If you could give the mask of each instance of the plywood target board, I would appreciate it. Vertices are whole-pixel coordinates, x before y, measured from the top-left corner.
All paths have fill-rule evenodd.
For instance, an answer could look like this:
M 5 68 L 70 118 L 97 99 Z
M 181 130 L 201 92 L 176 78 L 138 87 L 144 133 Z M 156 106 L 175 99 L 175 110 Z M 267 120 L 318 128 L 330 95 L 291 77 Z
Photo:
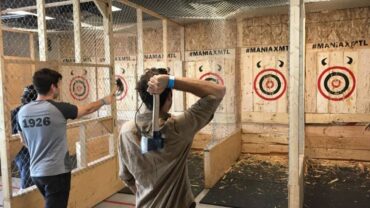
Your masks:
M 359 113 L 370 113 L 370 106 L 369 102 L 370 90 L 370 82 L 369 78 L 370 72 L 369 68 L 370 60 L 369 62 L 370 49 L 367 47 L 347 48 L 320 50 L 315 50 L 312 44 L 308 44 L 306 55 L 306 92 L 305 101 L 307 113 L 340 114 L 346 113 L 350 114 Z
M 135 88 L 137 80 L 137 76 L 136 71 L 137 70 L 136 63 L 136 57 L 132 56 L 133 57 L 115 57 L 115 78 L 120 79 L 123 84 L 123 91 L 118 94 L 116 98 L 117 102 L 117 107 L 118 117 L 123 119 L 127 119 L 132 118 L 137 108 L 137 94 Z
M 167 66 L 163 59 L 163 55 L 161 54 L 145 54 L 144 57 L 144 67 L 145 69 L 150 68 L 170 68 L 169 72 L 170 74 L 175 76 L 182 77 L 184 76 L 182 62 L 180 57 L 180 53 L 176 52 L 172 53 L 168 53 L 167 62 Z M 185 108 L 184 97 L 184 93 L 179 91 L 174 90 L 173 93 L 173 105 L 171 111 L 172 113 L 183 112 Z
M 241 48 L 241 71 L 242 77 L 241 81 L 242 91 L 242 112 L 248 113 L 249 112 L 259 112 L 264 113 L 267 115 L 274 113 L 288 113 L 288 98 L 287 94 L 288 88 L 288 77 L 287 46 L 278 46 L 281 50 L 276 51 L 252 52 L 247 48 Z
M 235 91 L 235 49 L 221 49 L 219 50 L 212 50 L 194 51 L 190 51 L 186 52 L 186 76 L 189 77 L 212 82 L 218 84 L 226 86 L 226 94 L 224 98 L 216 112 L 214 122 L 227 123 L 231 123 L 235 122 L 236 116 L 236 111 L 235 100 L 236 96 Z M 186 96 L 186 103 L 188 108 L 193 104 L 199 99 L 195 96 L 188 93 Z
M 63 101 L 73 103 L 77 105 L 80 104 L 86 104 L 95 100 L 96 96 L 95 73 L 95 67 L 67 66 L 61 66 L 60 69 L 63 77 L 62 82 L 63 90 L 62 97 Z

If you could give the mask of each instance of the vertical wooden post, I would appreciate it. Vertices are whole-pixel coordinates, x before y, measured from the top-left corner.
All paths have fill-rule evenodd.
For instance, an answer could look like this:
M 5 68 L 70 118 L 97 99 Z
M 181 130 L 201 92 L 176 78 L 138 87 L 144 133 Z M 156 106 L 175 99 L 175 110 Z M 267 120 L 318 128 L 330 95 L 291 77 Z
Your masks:
M 11 166 L 11 162 L 9 159 L 9 149 L 10 127 L 10 121 L 9 119 L 10 115 L 5 115 L 10 113 L 9 108 L 5 100 L 5 86 L 4 86 L 6 78 L 5 75 L 3 47 L 3 40 L 2 23 L 0 20 L 0 103 L 1 101 L 0 108 L 0 146 L 1 168 L 2 189 L 3 201 L 3 207 L 7 208 L 11 207 L 12 187 Z
M 305 142 L 305 103 L 304 99 L 305 93 L 305 40 L 306 42 L 305 35 L 305 4 L 303 3 L 299 6 L 301 7 L 300 20 L 300 52 L 299 57 L 300 57 L 299 61 L 300 67 L 300 77 L 299 75 L 300 80 L 299 81 L 300 85 L 299 92 L 300 90 L 299 101 L 299 154 L 304 154 Z
M 165 19 L 162 20 L 163 34 L 163 61 L 166 67 L 168 67 L 168 38 L 167 40 L 168 34 L 168 21 Z M 173 70 L 175 69 L 170 69 Z
M 237 22 L 237 44 L 236 57 L 235 66 L 236 70 L 235 71 L 235 79 L 236 81 L 235 86 L 237 87 L 235 92 L 236 96 L 235 103 L 234 103 L 236 111 L 235 114 L 237 118 L 236 121 L 238 125 L 242 125 L 240 124 L 241 118 L 241 106 L 242 90 L 244 86 L 242 83 L 241 79 L 242 75 L 241 70 L 242 72 L 242 60 L 241 62 L 242 57 L 243 37 L 243 19 L 238 17 Z
M 144 72 L 144 55 L 143 36 L 143 14 L 141 9 L 137 9 L 137 69 L 138 77 L 140 77 Z
M 40 61 L 46 61 L 47 59 L 47 32 L 46 23 L 45 4 L 45 0 L 37 0 L 37 12 L 38 24 L 39 52 Z
M 75 59 L 76 63 L 80 63 L 82 62 L 81 49 L 81 23 L 80 16 L 81 18 L 80 11 L 80 0 L 73 0 L 73 14 L 74 32 L 74 41 Z
M 87 167 L 87 153 L 86 148 L 87 150 L 86 133 L 86 126 L 87 125 L 83 124 L 79 127 L 79 141 L 80 142 L 76 143 L 76 148 L 77 166 L 79 168 L 83 168 Z
M 181 61 L 183 61 L 184 63 L 185 59 L 185 30 L 184 26 L 181 26 L 180 33 L 181 42 L 180 43 L 181 47 L 180 45 L 181 49 L 180 47 L 181 53 Z
M 35 60 L 35 55 L 34 40 L 34 34 L 31 32 L 29 35 L 29 40 L 30 46 L 29 51 L 30 49 L 30 56 L 31 60 Z
M 113 34 L 113 23 L 112 8 L 111 10 L 112 5 L 112 1 L 107 1 L 106 5 L 105 9 L 106 13 L 105 15 L 103 14 L 104 39 L 105 55 L 105 57 L 106 63 L 110 65 L 109 71 L 110 77 L 110 91 L 112 92 L 115 88 L 115 80 L 114 59 Z M 111 106 L 111 113 L 113 120 L 113 138 L 116 138 L 114 142 L 114 146 L 109 148 L 110 150 L 114 149 L 114 153 L 116 154 L 117 153 L 118 141 L 118 130 L 116 125 L 117 119 L 117 109 L 116 102 L 113 102 Z
M 185 68 L 186 63 L 185 56 L 185 27 L 183 26 L 181 26 L 180 31 L 180 48 L 181 52 L 180 52 L 182 64 L 182 72 L 181 76 L 185 76 L 186 75 Z M 186 99 L 187 99 L 184 92 L 181 92 L 183 99 L 182 105 L 183 107 L 184 112 L 186 108 Z
M 299 93 L 299 194 L 300 192 L 299 201 L 299 207 L 302 208 L 304 199 L 304 171 L 305 159 L 304 155 L 305 149 L 305 96 L 305 50 L 306 52 L 305 44 L 306 40 L 305 35 L 306 35 L 305 30 L 305 5 L 303 0 L 300 5 L 301 12 L 300 13 L 300 55 L 299 53 L 300 61 L 300 67 L 299 72 L 300 70 L 299 82 L 300 84 Z
M 301 85 L 299 75 L 300 77 L 300 47 L 302 46 L 300 42 L 300 32 L 303 32 L 300 30 L 301 18 L 301 5 L 303 2 L 303 0 L 290 0 L 290 10 L 289 45 L 289 77 L 290 75 L 289 84 L 289 168 L 288 191 L 288 202 L 289 208 L 298 208 L 300 205 L 300 198 L 299 175 L 299 142 L 300 130 L 299 126 L 301 117 L 299 108 L 300 94 Z
M 34 35 L 35 34 L 31 33 L 29 34 L 30 50 L 30 57 L 32 61 L 35 61 L 35 56 Z M 36 68 L 35 64 L 32 64 L 31 67 L 31 73 L 34 74 L 36 70 Z
M 237 47 L 240 48 L 241 48 L 243 44 L 242 45 L 243 39 L 243 25 L 242 18 L 238 18 L 237 21 Z

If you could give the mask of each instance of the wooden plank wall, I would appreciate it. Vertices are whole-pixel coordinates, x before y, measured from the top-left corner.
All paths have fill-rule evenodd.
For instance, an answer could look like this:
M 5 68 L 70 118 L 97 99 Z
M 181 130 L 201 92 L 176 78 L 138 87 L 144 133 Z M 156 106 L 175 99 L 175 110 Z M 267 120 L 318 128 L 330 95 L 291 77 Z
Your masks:
M 109 170 L 118 170 L 118 166 L 117 157 L 110 157 L 96 163 L 92 165 L 86 169 L 76 171 L 72 173 L 70 197 L 68 207 L 73 208 L 87 207 L 91 207 L 95 206 L 97 201 L 102 201 L 107 198 L 113 193 L 115 193 L 124 187 L 124 185 L 121 180 L 117 177 L 117 173 L 114 171 L 106 171 Z M 44 207 L 44 201 L 41 194 L 36 188 L 26 194 L 22 194 L 15 196 L 12 200 L 12 207 L 17 208 L 21 208 L 26 207 L 33 208 Z M 83 190 L 96 190 L 99 186 L 99 191 L 92 194 L 88 191 L 80 191 Z
M 364 124 L 370 121 L 370 92 L 369 65 L 370 49 L 369 45 L 370 41 L 370 8 L 356 8 L 340 10 L 330 11 L 326 13 L 313 13 L 307 14 L 306 23 L 307 30 L 306 45 L 306 93 L 305 100 L 306 122 L 311 123 L 306 126 L 306 155 L 310 158 L 335 159 L 356 160 L 370 160 L 369 132 L 364 131 Z M 321 81 L 326 79 L 332 72 L 344 74 L 349 80 L 348 90 L 338 95 L 328 93 L 323 81 L 319 83 L 320 74 L 323 73 Z M 345 85 L 346 80 L 337 76 L 328 80 L 327 85 L 330 90 L 337 92 L 341 90 Z M 319 91 L 320 86 L 323 92 Z M 353 89 L 352 94 L 348 93 Z
M 241 75 L 241 100 L 242 142 L 242 153 L 271 154 L 282 154 L 287 155 L 288 151 L 288 59 L 288 39 L 289 35 L 288 24 L 288 15 L 277 15 L 263 17 L 245 18 L 238 22 L 241 35 L 240 51 L 241 61 L 240 65 Z M 280 82 L 280 90 L 276 90 L 279 84 L 277 78 Z
M 193 78 L 212 81 L 226 86 L 226 94 L 224 98 L 216 112 L 215 117 L 213 121 L 217 123 L 235 123 L 236 119 L 236 98 L 237 98 L 235 90 L 236 87 L 235 82 L 236 79 L 235 74 L 235 49 L 218 49 L 216 50 L 210 50 L 188 51 L 186 53 L 186 62 L 185 66 L 186 70 L 186 76 Z M 188 93 L 186 95 L 187 107 L 189 107 L 196 102 L 198 98 Z M 212 55 L 201 55 L 207 52 Z M 220 51 L 220 55 L 216 54 Z

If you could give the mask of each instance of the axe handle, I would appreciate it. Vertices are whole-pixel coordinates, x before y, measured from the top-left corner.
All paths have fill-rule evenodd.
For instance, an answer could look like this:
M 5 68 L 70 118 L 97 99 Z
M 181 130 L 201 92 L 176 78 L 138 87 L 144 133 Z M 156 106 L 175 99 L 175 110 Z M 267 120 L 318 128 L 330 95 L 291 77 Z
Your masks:
M 152 119 L 153 129 L 153 133 L 159 131 L 159 113 L 160 103 L 160 99 L 159 94 L 154 94 L 153 97 L 153 114 Z

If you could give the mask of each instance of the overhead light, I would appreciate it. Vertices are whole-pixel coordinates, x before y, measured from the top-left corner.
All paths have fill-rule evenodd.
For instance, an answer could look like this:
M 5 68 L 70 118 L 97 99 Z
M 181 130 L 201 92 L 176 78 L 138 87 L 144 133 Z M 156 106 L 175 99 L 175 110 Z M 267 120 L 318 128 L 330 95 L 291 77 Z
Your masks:
M 119 11 L 123 10 L 122 9 L 115 6 L 112 6 L 112 12 Z
M 35 15 L 35 14 L 30 12 L 24 11 L 11 11 L 6 13 L 9 13 L 7 14 L 21 15 Z
M 29 15 L 33 16 L 37 16 L 37 14 L 25 11 L 11 11 L 6 13 L 14 15 L 26 16 Z M 50 20 L 55 19 L 55 18 L 48 16 L 45 17 L 46 20 Z

